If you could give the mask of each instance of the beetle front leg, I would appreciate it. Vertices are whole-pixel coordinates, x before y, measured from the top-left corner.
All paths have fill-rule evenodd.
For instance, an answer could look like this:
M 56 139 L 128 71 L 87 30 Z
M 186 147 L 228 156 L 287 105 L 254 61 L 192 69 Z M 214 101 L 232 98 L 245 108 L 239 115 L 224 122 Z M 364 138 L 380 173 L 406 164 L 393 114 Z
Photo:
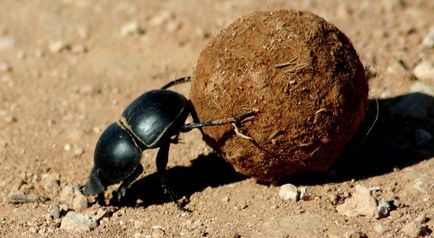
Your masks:
M 125 197 L 126 193 L 127 190 L 130 189 L 131 186 L 135 179 L 142 174 L 144 170 L 142 165 L 140 164 L 138 165 L 137 165 L 133 172 L 123 181 L 116 192 L 117 196 L 117 201 L 120 202 Z

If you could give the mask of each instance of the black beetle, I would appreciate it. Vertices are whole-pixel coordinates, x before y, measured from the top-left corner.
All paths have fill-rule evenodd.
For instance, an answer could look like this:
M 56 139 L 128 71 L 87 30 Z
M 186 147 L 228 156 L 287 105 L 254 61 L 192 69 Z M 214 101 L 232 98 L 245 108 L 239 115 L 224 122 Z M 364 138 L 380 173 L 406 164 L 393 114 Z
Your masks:
M 140 161 L 142 152 L 147 149 L 154 148 L 159 148 L 156 160 L 157 169 L 164 192 L 179 206 L 175 199 L 174 193 L 168 187 L 165 180 L 165 174 L 170 144 L 177 143 L 180 132 L 186 132 L 195 128 L 232 123 L 239 123 L 246 118 L 254 115 L 258 110 L 251 110 L 234 117 L 215 121 L 199 122 L 193 106 L 190 101 L 180 94 L 167 89 L 172 86 L 181 83 L 191 81 L 189 76 L 172 81 L 160 89 L 146 92 L 136 99 L 123 111 L 121 119 L 117 122 L 112 124 L 103 132 L 96 145 L 94 155 L 94 164 L 87 182 L 84 187 L 84 194 L 89 195 L 97 195 L 101 198 L 108 186 L 122 182 L 117 191 L 117 201 L 121 200 L 136 178 L 144 171 Z M 184 123 L 190 114 L 193 118 L 193 123 Z

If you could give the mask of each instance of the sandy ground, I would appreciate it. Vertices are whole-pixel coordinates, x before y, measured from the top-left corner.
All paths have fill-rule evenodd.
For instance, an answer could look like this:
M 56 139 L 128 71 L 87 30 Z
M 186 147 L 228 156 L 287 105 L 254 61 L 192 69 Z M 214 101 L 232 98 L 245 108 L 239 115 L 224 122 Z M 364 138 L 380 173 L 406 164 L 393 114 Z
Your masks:
M 126 1 L 42 0 L 28 1 L 0 0 L 0 165 L 0 237 L 7 237 L 298 237 L 368 237 L 431 236 L 434 228 L 434 144 L 432 138 L 434 134 L 434 75 L 428 69 L 414 76 L 415 68 L 425 62 L 434 64 L 434 49 L 427 40 L 434 27 L 434 2 L 422 0 L 344 1 L 257 1 L 253 0 L 231 1 Z M 192 73 L 198 55 L 214 33 L 241 15 L 256 10 L 289 9 L 310 10 L 333 23 L 351 39 L 370 76 L 370 110 L 358 136 L 358 142 L 349 147 L 345 156 L 327 174 L 296 177 L 285 181 L 310 191 L 309 199 L 296 201 L 284 200 L 279 195 L 280 187 L 258 183 L 253 179 L 238 175 L 219 157 L 211 153 L 197 131 L 182 135 L 182 144 L 172 146 L 169 163 L 169 178 L 174 188 L 191 213 L 182 212 L 160 192 L 155 175 L 155 151 L 146 151 L 141 159 L 146 172 L 132 188 L 135 204 L 119 207 L 110 206 L 93 230 L 82 233 L 61 227 L 65 212 L 54 218 L 52 209 L 56 204 L 67 205 L 68 209 L 92 216 L 104 210 L 94 203 L 82 210 L 65 200 L 65 188 L 83 185 L 92 166 L 94 146 L 103 129 L 110 123 L 117 120 L 124 107 L 144 91 L 160 87 L 170 80 Z M 355 196 L 354 189 L 359 186 L 381 189 L 381 196 L 390 202 L 392 211 L 381 218 L 369 216 L 348 216 L 335 209 Z M 34 202 L 11 204 L 13 195 L 40 195 Z M 188 96 L 189 85 L 181 85 L 175 89 Z M 378 114 L 378 119 L 373 129 L 367 132 Z

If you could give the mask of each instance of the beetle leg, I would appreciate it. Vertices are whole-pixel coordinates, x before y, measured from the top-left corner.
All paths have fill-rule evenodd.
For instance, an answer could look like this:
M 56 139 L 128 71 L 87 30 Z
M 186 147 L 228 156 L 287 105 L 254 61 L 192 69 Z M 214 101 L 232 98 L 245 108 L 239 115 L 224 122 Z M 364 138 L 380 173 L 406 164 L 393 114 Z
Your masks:
M 119 202 L 125 197 L 126 193 L 126 192 L 131 186 L 135 179 L 143 173 L 143 167 L 140 163 L 134 170 L 122 183 L 119 187 L 116 193 L 117 193 L 117 201 Z
M 240 114 L 234 117 L 227 118 L 218 120 L 202 122 L 196 122 L 184 124 L 181 128 L 180 131 L 185 132 L 189 131 L 195 128 L 201 128 L 206 126 L 210 126 L 221 125 L 232 123 L 239 123 L 247 118 L 255 115 L 259 110 L 257 109 L 253 109 L 246 112 Z
M 191 77 L 190 76 L 186 76 L 186 77 L 179 78 L 172 81 L 163 86 L 161 89 L 166 89 L 179 84 L 185 83 L 191 81 Z
M 170 144 L 170 142 L 168 143 L 164 143 L 161 145 L 157 155 L 156 164 L 157 162 L 157 171 L 160 177 L 160 181 L 163 191 L 177 206 L 180 210 L 185 211 L 189 211 L 188 209 L 184 208 L 182 204 L 181 203 L 177 201 L 175 193 L 173 191 L 169 185 L 168 186 L 166 175 L 166 168 L 168 160 L 168 156 Z

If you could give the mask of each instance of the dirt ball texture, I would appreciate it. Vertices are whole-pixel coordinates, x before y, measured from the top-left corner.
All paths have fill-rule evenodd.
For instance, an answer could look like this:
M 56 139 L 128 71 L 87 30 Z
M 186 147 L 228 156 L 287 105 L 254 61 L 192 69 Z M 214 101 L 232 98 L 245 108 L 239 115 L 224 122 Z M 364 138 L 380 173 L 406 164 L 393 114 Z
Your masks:
M 233 125 L 208 127 L 203 129 L 204 138 L 209 145 L 222 154 L 240 173 L 254 177 L 261 181 L 272 181 L 308 171 L 325 171 L 331 166 L 358 128 L 365 114 L 367 106 L 368 85 L 363 66 L 349 39 L 336 27 L 322 18 L 308 12 L 283 10 L 279 11 L 256 12 L 241 17 L 214 36 L 200 55 L 196 67 L 190 95 L 200 120 L 205 121 L 233 116 L 252 108 L 259 109 L 258 115 L 239 126 L 236 133 Z M 240 134 L 251 137 L 250 141 Z

